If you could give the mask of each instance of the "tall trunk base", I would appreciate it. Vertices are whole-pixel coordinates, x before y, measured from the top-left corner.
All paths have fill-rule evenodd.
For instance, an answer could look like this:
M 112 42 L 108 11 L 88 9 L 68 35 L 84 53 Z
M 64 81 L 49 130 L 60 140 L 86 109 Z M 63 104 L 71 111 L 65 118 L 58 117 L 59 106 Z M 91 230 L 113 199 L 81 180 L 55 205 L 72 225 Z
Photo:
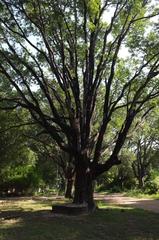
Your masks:
M 65 199 L 66 198 L 72 199 L 73 198 L 72 194 L 73 180 L 72 179 L 68 179 L 66 187 L 65 195 Z
M 142 177 L 141 178 L 140 177 L 138 181 L 139 181 L 138 187 L 139 185 L 139 189 L 143 190 L 144 186 L 144 181 Z
M 75 186 L 75 190 L 73 202 L 75 204 L 86 204 L 88 209 L 90 212 L 94 211 L 96 207 L 93 196 L 94 189 L 94 185 L 92 180 L 91 173 L 89 172 L 85 173 L 84 171 L 81 175 L 81 171 L 80 174 L 76 173 Z

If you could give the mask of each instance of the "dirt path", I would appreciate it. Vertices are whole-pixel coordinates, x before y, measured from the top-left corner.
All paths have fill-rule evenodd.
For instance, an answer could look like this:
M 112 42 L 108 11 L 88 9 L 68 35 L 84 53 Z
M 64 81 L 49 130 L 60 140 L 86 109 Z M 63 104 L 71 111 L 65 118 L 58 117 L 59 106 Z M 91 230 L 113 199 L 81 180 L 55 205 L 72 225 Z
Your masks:
M 143 199 L 141 199 L 133 197 L 125 197 L 124 194 L 120 194 L 116 193 L 118 194 L 111 194 L 105 195 L 101 194 L 101 195 L 99 194 L 94 197 L 99 200 L 104 200 L 109 204 L 113 204 L 117 205 L 128 206 L 136 208 L 140 208 L 151 211 L 158 213 L 159 213 L 159 200 Z

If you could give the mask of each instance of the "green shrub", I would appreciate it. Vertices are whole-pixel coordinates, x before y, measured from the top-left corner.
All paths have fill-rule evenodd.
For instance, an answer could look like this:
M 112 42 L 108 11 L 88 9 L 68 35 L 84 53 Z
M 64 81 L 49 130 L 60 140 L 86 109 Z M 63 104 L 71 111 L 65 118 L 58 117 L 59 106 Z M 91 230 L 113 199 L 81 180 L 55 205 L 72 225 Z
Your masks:
M 12 196 L 23 195 L 27 195 L 32 194 L 35 192 L 39 185 L 41 180 L 41 178 L 36 170 L 37 169 L 33 166 L 32 166 L 28 168 L 25 173 L 20 169 L 21 171 L 12 175 L 12 174 L 3 180 L 0 184 L 0 195 L 7 195 Z
M 150 175 L 149 179 L 145 184 L 144 189 L 145 193 L 151 194 L 155 194 L 159 192 L 159 172 L 155 170 L 152 170 L 150 173 Z
M 159 188 L 158 184 L 154 181 L 153 180 L 151 181 L 146 182 L 145 187 L 144 186 L 145 191 L 144 192 L 148 194 L 156 194 L 158 192 Z

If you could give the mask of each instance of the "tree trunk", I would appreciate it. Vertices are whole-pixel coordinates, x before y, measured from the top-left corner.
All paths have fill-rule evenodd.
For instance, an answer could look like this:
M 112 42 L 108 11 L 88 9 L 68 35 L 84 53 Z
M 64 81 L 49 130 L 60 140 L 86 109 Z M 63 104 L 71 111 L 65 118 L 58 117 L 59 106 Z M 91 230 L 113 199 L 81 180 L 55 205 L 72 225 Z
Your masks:
M 74 179 L 74 167 L 71 166 L 72 157 L 71 160 L 65 171 L 66 189 L 65 187 L 65 198 L 72 198 L 72 191 Z
M 74 179 L 71 178 L 67 179 L 67 181 L 65 193 L 65 198 L 67 198 L 71 199 L 72 197 L 72 190 L 73 184 L 73 180 Z
M 143 177 L 139 176 L 138 180 L 139 184 L 139 189 L 143 189 L 144 185 L 144 182 Z
M 86 194 L 87 198 L 88 210 L 91 211 L 95 210 L 96 207 L 93 194 L 94 194 L 94 181 L 92 180 L 92 176 L 91 172 L 88 172 L 87 175 L 87 179 L 86 177 L 87 181 L 87 186 L 86 184 L 87 188 L 86 190 L 87 196 Z
M 90 169 L 88 167 L 87 169 L 83 167 L 83 169 L 80 165 L 80 167 L 78 167 L 76 171 L 75 182 L 75 191 L 74 196 L 73 203 L 78 204 L 86 204 L 88 208 L 89 211 L 93 211 L 95 209 L 95 205 L 93 195 L 94 189 L 93 182 Z

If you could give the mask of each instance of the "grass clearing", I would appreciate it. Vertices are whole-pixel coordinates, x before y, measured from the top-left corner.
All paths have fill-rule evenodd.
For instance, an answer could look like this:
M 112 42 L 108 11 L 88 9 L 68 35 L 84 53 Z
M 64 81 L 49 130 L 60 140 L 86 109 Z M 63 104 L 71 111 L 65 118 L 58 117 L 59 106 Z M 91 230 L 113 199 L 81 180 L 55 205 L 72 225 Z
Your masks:
M 60 216 L 54 215 L 51 211 L 52 199 L 39 198 L 16 199 L 0 201 L 0 240 L 77 240 L 152 240 L 159 240 L 159 214 L 157 214 L 142 210 L 128 207 L 122 207 L 113 205 L 111 206 L 102 201 L 99 201 L 99 210 L 90 215 L 76 216 Z M 64 201 L 63 199 L 59 200 L 58 198 L 58 203 Z M 54 198 L 53 203 L 57 202 Z

